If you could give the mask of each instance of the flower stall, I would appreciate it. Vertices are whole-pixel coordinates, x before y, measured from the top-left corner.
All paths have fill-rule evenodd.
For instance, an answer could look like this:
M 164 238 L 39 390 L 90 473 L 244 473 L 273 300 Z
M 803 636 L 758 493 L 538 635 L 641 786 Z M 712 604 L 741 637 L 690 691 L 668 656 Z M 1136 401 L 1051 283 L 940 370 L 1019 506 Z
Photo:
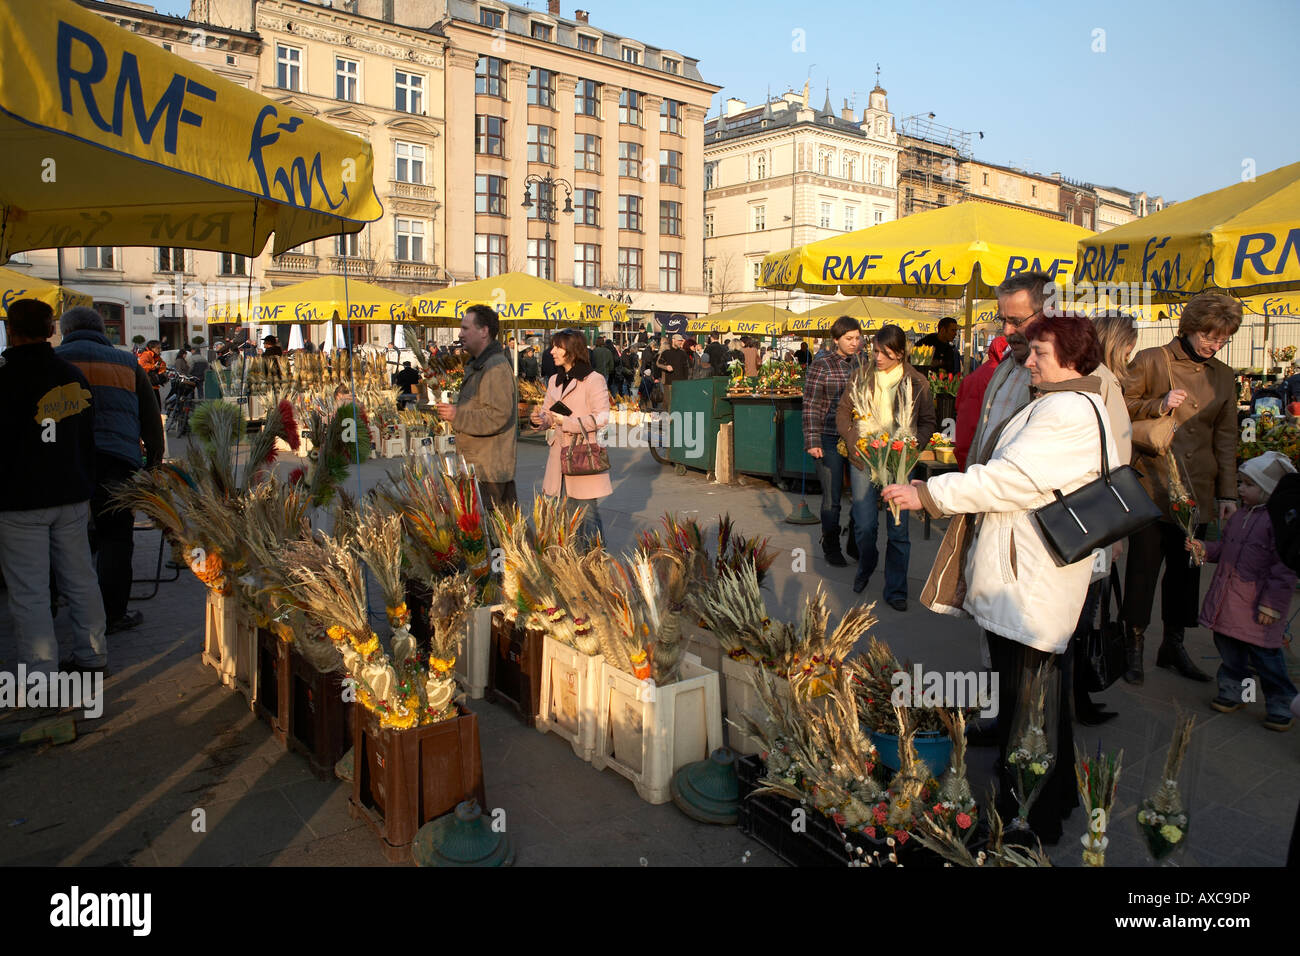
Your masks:
M 767 478 L 783 490 L 795 483 L 817 478 L 815 462 L 804 450 L 802 412 L 804 369 L 799 363 L 771 361 L 761 366 L 757 376 L 745 376 L 742 363 L 733 361 L 729 368 L 727 399 L 731 404 L 734 424 L 733 436 L 735 471 L 744 474 Z

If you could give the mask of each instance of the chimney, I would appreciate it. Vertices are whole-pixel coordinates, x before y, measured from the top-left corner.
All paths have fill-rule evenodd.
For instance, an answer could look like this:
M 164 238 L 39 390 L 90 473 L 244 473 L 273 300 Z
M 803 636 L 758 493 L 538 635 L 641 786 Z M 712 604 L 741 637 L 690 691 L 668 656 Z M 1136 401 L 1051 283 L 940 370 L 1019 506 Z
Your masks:
M 575 20 L 580 23 L 588 24 L 588 11 L 584 10 L 575 10 Z
M 560 16 L 560 0 L 548 0 L 548 13 L 553 16 Z
M 740 98 L 730 97 L 726 102 L 726 111 L 725 115 L 729 117 L 733 116 L 743 111 L 747 108 L 746 102 Z
M 855 117 L 854 114 L 854 110 L 849 107 L 848 99 L 843 99 L 842 102 L 843 103 L 842 107 L 841 118 L 849 122 L 853 122 Z

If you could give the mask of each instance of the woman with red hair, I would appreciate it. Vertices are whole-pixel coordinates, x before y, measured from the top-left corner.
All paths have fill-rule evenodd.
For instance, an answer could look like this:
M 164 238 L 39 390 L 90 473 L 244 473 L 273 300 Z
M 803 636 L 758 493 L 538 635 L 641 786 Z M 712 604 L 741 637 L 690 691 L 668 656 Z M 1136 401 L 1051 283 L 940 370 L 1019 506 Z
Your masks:
M 1101 349 L 1092 323 L 1080 315 L 1038 316 L 1024 329 L 1031 348 L 1024 366 L 1029 369 L 1034 399 L 1003 426 L 988 464 L 884 489 L 883 498 L 913 511 L 924 507 L 932 516 L 959 515 L 973 538 L 964 555 L 941 551 L 921 599 L 939 613 L 972 616 L 986 633 L 991 661 L 998 674 L 998 699 L 1007 705 L 998 722 L 1001 781 L 999 809 L 1004 818 L 1017 811 L 1006 761 L 1016 716 L 1010 712 L 1024 680 L 1043 663 L 1052 668 L 1058 715 L 1054 748 L 1056 762 L 1028 816 L 1033 831 L 1045 844 L 1059 841 L 1063 820 L 1077 804 L 1069 700 L 1071 681 L 1069 646 L 1086 599 L 1093 557 L 1058 567 L 1032 519 L 1031 512 L 1099 477 L 1103 441 L 1110 461 L 1118 458 L 1098 379 L 1091 374 L 1101 362 Z

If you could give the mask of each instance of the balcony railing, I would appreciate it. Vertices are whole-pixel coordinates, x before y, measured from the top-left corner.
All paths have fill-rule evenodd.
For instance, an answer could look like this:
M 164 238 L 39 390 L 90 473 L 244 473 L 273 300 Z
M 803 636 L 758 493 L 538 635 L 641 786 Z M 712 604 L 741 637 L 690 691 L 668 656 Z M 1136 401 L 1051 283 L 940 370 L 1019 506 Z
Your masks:
M 415 279 L 433 279 L 435 275 L 435 267 L 431 264 L 398 260 L 391 260 L 390 265 L 390 274 L 392 278 Z
M 332 255 L 326 257 L 326 269 L 332 274 L 343 274 L 346 265 L 347 275 L 360 277 L 375 276 L 375 263 L 373 259 L 351 256 L 347 257 Z
M 420 184 L 390 180 L 390 197 L 412 199 L 426 201 L 435 201 L 436 187 Z
M 319 261 L 319 256 L 296 253 L 286 253 L 272 257 L 272 268 L 285 272 L 312 273 L 317 272 Z

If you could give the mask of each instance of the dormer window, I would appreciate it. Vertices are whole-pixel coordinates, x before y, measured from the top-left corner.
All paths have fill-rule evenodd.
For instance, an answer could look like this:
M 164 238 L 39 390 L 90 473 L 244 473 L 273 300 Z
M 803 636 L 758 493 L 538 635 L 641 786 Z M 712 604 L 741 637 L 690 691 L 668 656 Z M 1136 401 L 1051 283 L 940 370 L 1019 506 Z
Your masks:
M 638 66 L 641 62 L 641 55 L 639 50 L 629 47 L 622 47 L 622 58 L 624 62 Z
M 679 74 L 681 65 L 680 61 L 666 57 L 661 58 L 663 71 L 672 74 Z
M 534 22 L 531 26 L 531 35 L 533 38 L 549 42 L 552 38 L 552 27 L 546 24 Z
M 480 25 L 494 29 L 502 29 L 504 26 L 504 15 L 502 11 L 485 8 L 480 8 Z

